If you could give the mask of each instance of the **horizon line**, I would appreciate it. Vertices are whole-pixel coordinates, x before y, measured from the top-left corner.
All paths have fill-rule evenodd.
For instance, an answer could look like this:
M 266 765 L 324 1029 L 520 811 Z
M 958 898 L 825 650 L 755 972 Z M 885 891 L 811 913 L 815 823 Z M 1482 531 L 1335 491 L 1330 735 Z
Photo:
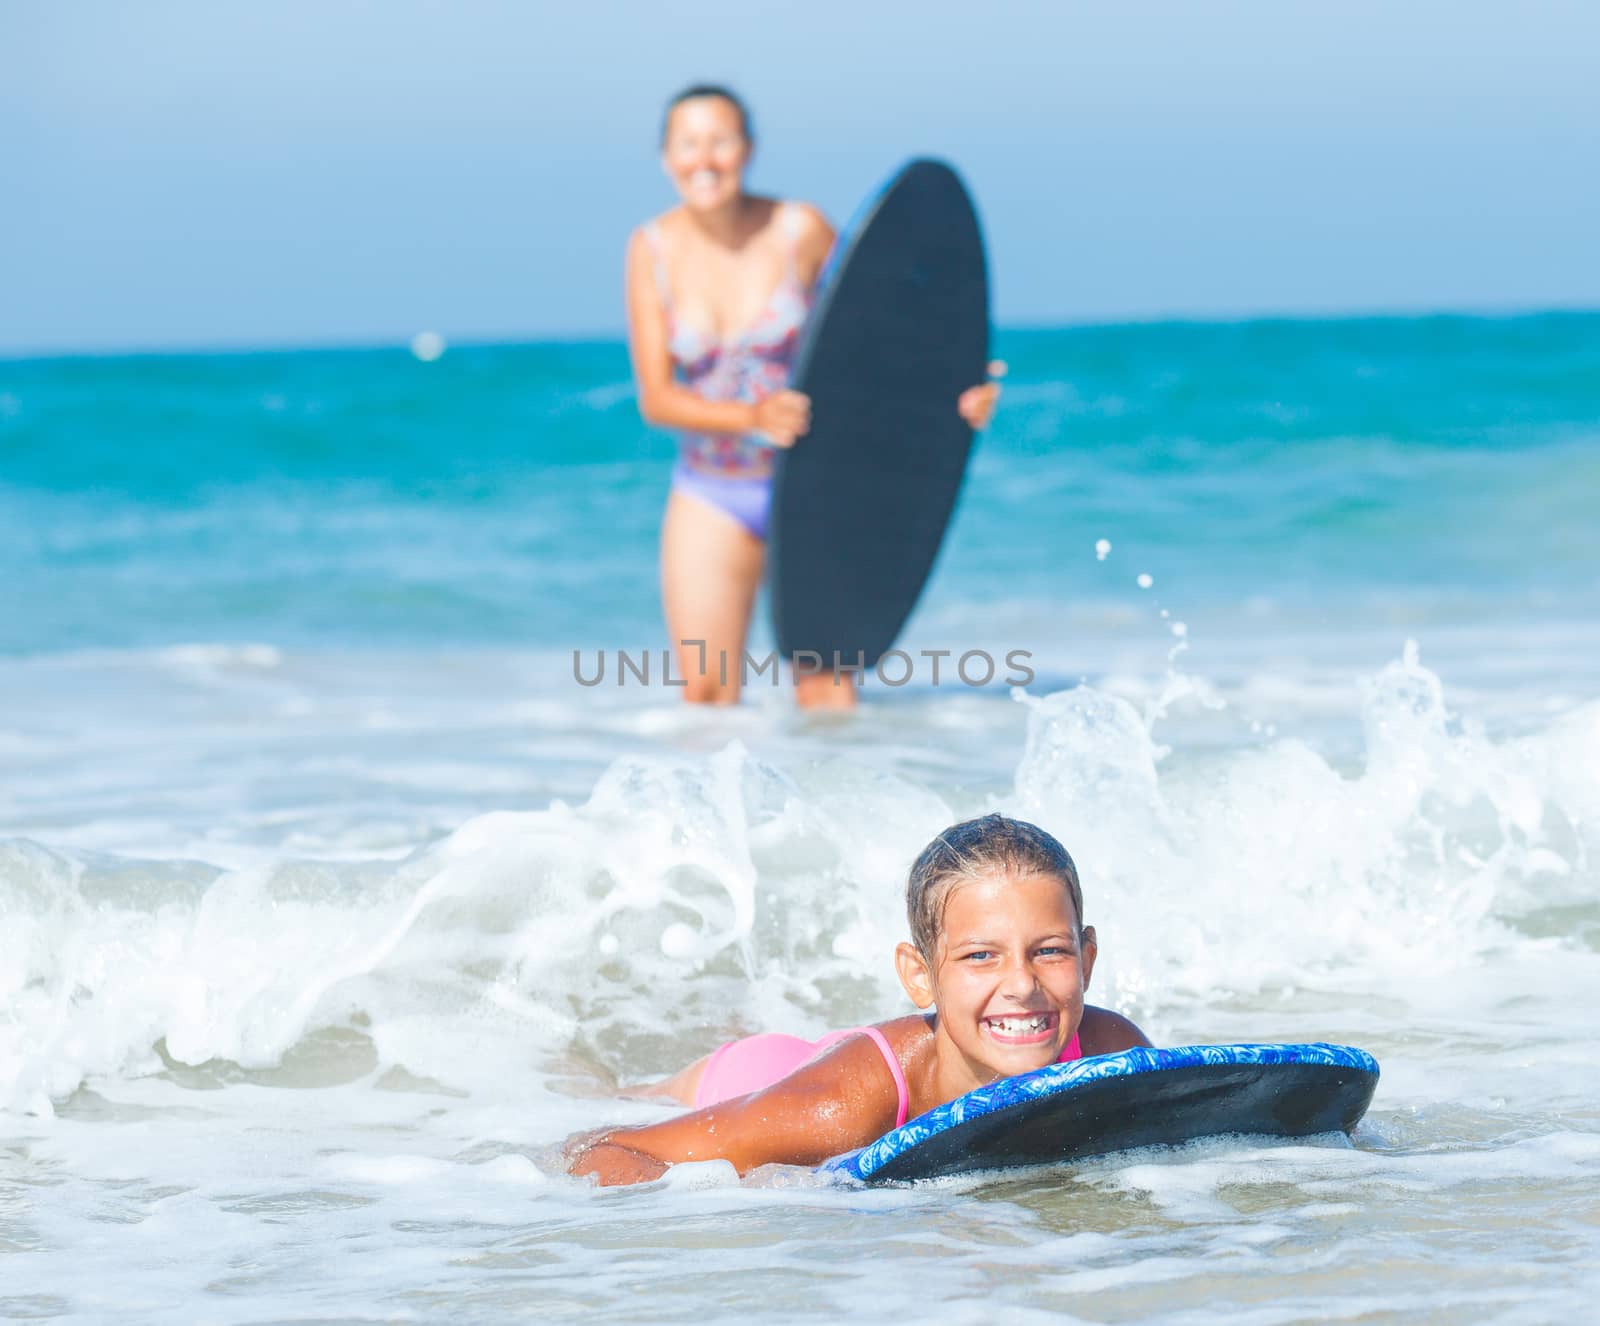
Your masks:
M 551 346 L 625 346 L 626 328 L 531 334 L 522 333 L 449 335 L 427 326 L 405 336 L 354 335 L 324 339 L 243 341 L 221 340 L 208 343 L 172 343 L 152 345 L 96 344 L 86 346 L 17 348 L 0 346 L 0 364 L 86 359 L 238 357 L 319 353 L 349 353 L 410 352 L 412 341 L 421 334 L 441 335 L 446 351 Z M 1411 308 L 1348 309 L 1167 313 L 1058 321 L 1024 320 L 991 325 L 996 335 L 1125 329 L 1137 327 L 1426 321 L 1430 320 L 1509 321 L 1547 317 L 1600 315 L 1600 304 L 1541 304 Z

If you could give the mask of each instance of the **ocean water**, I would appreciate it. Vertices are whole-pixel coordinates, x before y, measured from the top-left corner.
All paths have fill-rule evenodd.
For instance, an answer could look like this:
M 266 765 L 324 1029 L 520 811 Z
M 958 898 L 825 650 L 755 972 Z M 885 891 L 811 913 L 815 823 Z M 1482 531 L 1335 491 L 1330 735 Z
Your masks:
M 935 575 L 902 643 L 918 664 L 906 686 L 869 683 L 849 718 L 806 718 L 763 682 L 736 711 L 692 712 L 663 685 L 577 683 L 573 664 L 663 647 L 653 557 L 671 445 L 640 426 L 619 344 L 454 347 L 430 364 L 399 349 L 0 362 L 0 1318 L 59 1321 L 779 1321 L 820 1319 L 1543 1322 L 1584 1318 L 1600 1285 L 1600 353 L 1600 315 L 1549 316 L 1152 325 L 1004 333 L 1011 374 Z M 1159 1042 L 1331 1039 L 1365 1046 L 1384 1066 L 1375 1105 L 1351 1142 L 1228 1140 L 992 1181 L 860 1192 L 777 1166 L 740 1181 L 722 1164 L 683 1167 L 644 1191 L 596 1191 L 561 1174 L 552 1149 L 573 1130 L 658 1113 L 614 1092 L 757 1028 L 813 1033 L 905 1011 L 890 965 L 907 863 L 951 819 L 995 807 L 1042 821 L 1072 848 L 1103 948 L 1092 997 L 1136 1016 Z M 949 668 L 966 651 L 1026 652 L 1029 684 L 966 686 Z

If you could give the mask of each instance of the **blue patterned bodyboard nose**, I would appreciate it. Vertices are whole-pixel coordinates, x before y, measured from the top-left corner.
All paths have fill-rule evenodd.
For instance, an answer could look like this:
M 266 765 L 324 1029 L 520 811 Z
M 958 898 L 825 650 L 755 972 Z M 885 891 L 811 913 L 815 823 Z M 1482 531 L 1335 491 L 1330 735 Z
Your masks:
M 1055 1064 L 984 1086 L 919 1116 L 862 1149 L 829 1160 L 820 1169 L 867 1183 L 910 1181 L 1071 1161 L 1128 1149 L 1181 1144 L 1212 1136 L 1251 1135 L 1292 1138 L 1352 1130 L 1367 1110 L 1380 1072 L 1374 1057 L 1355 1047 L 1313 1043 L 1208 1045 L 1135 1050 Z

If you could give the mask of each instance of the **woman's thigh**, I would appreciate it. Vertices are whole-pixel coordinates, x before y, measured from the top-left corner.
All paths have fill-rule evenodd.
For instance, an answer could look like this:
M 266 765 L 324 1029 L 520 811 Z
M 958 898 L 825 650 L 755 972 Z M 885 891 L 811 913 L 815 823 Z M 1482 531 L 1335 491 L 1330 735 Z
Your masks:
M 698 702 L 731 703 L 738 700 L 743 653 L 755 597 L 764 568 L 765 544 L 725 512 L 693 496 L 675 491 L 669 499 L 663 525 L 661 549 L 663 598 L 671 646 L 679 661 L 678 677 L 686 679 L 685 699 Z

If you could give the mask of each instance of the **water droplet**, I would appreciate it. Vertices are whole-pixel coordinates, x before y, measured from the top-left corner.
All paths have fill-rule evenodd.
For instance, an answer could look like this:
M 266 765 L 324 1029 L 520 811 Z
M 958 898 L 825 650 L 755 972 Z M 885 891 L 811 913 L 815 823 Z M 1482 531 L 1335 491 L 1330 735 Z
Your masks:
M 697 936 L 695 931 L 685 923 L 675 922 L 666 927 L 661 936 L 660 943 L 661 952 L 669 957 L 685 957 L 693 951 L 697 943 Z

